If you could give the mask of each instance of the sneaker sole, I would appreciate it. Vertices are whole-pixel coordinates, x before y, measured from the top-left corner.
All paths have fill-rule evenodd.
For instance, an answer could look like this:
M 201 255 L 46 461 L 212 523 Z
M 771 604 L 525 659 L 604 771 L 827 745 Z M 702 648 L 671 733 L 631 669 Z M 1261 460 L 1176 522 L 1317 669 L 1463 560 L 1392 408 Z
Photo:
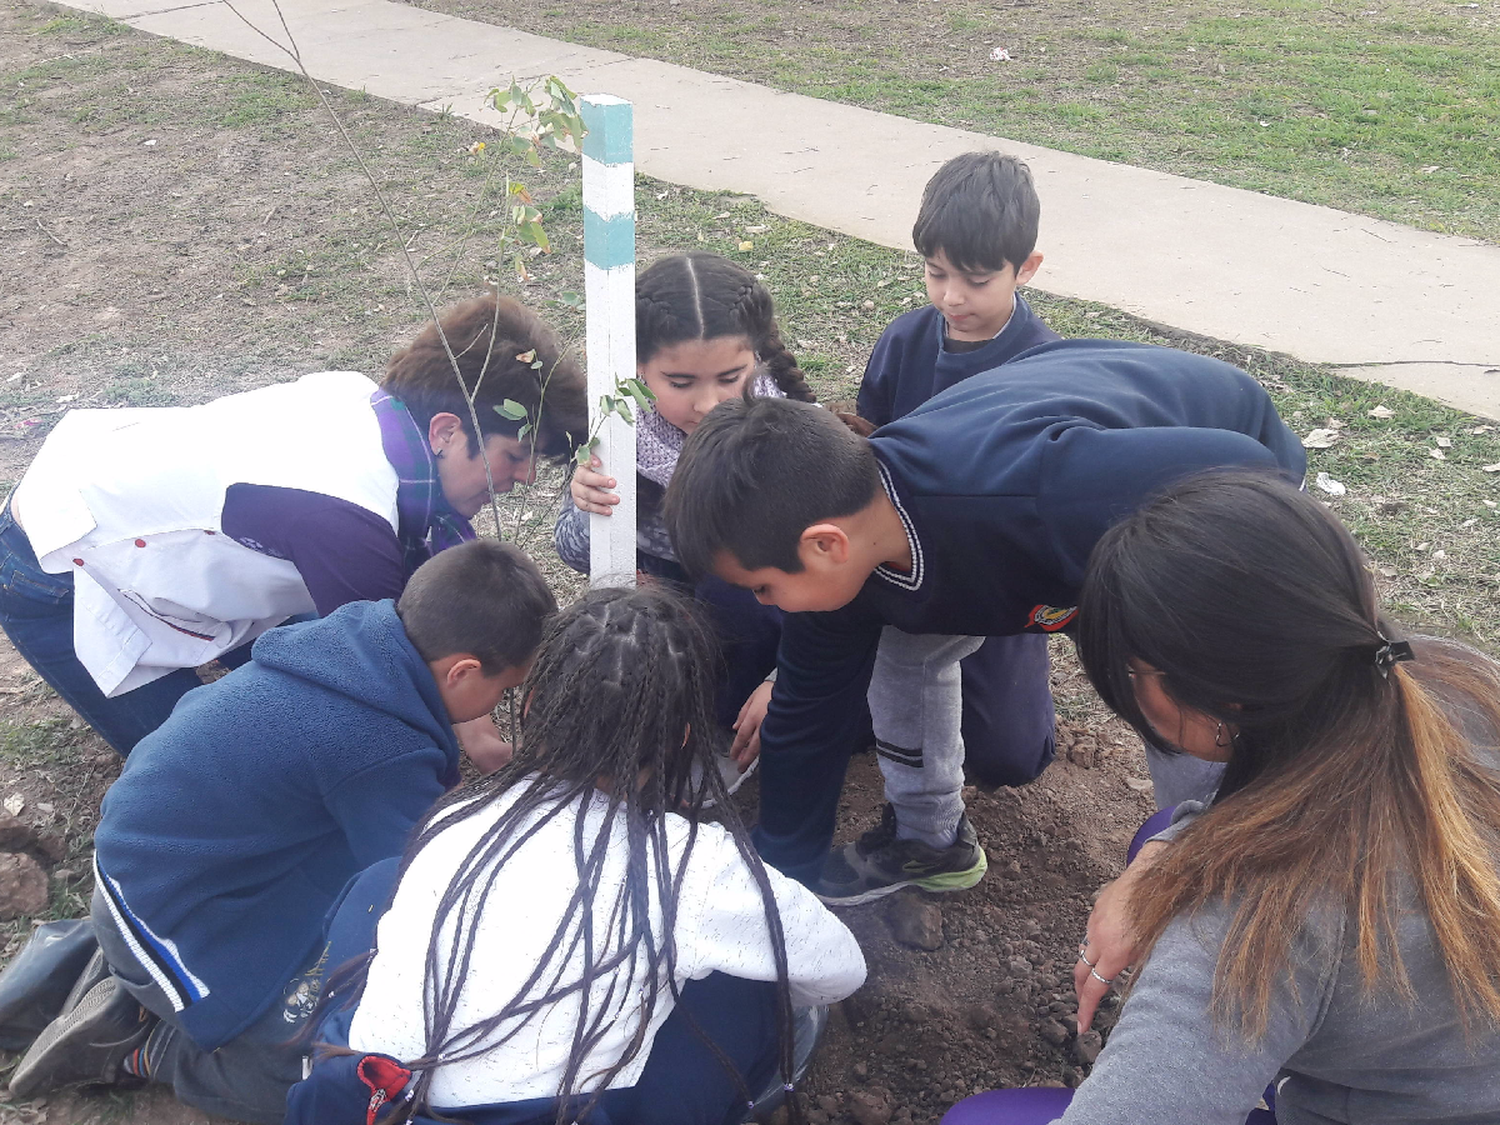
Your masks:
M 88 1082 L 88 1078 L 52 1080 L 46 1072 L 46 1065 L 50 1063 L 49 1054 L 68 1048 L 79 1037 L 87 1039 L 93 1033 L 87 1024 L 116 998 L 118 986 L 111 982 L 108 988 L 101 982 L 84 995 L 72 1010 L 49 1025 L 26 1052 L 12 1076 L 9 1089 L 13 1098 L 23 1100 L 58 1087 Z
M 861 905 L 881 898 L 907 887 L 916 887 L 934 893 L 946 893 L 970 888 L 982 880 L 987 871 L 988 861 L 983 849 L 979 849 L 979 860 L 976 865 L 963 871 L 922 877 L 874 887 L 854 895 L 842 896 L 815 895 L 826 905 L 832 907 Z

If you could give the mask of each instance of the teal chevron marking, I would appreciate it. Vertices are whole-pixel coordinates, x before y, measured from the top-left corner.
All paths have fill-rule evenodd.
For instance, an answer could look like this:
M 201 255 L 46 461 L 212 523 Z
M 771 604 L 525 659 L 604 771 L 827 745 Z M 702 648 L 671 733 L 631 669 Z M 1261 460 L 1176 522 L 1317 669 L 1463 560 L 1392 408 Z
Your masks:
M 586 97 L 580 106 L 587 132 L 583 140 L 583 151 L 586 156 L 605 164 L 629 163 L 633 157 L 633 136 L 632 105 L 628 102 L 617 102 L 613 104 L 597 104 Z
M 610 219 L 603 219 L 585 207 L 584 222 L 585 256 L 588 263 L 600 268 L 607 269 L 635 263 L 635 217 L 633 213 L 623 214 Z

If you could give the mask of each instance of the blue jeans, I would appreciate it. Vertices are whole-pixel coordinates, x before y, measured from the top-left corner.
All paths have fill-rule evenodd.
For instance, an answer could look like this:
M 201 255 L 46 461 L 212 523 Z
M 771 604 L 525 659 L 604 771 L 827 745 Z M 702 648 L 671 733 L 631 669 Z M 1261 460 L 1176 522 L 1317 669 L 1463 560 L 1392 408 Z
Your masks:
M 202 682 L 192 669 L 181 669 L 114 698 L 106 698 L 77 656 L 74 646 L 74 593 L 72 573 L 51 574 L 42 570 L 25 532 L 13 521 L 8 501 L 0 515 L 0 627 L 30 666 L 122 756 L 129 754 L 139 740 L 163 724 L 180 698 Z M 228 666 L 237 666 L 249 659 L 249 644 L 219 658 Z

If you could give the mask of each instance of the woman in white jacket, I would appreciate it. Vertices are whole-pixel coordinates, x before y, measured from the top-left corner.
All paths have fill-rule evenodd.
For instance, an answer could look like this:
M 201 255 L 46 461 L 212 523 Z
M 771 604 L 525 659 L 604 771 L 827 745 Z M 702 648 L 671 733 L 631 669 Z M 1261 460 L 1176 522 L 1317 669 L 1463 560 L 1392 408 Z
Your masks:
M 192 670 L 218 657 L 231 666 L 248 659 L 250 641 L 290 616 L 326 613 L 349 601 L 396 597 L 415 568 L 433 552 L 474 536 L 469 523 L 490 494 L 531 478 L 535 456 L 563 456 L 586 427 L 582 374 L 548 327 L 515 301 L 490 297 L 457 305 L 441 318 L 447 346 L 434 323 L 393 358 L 381 385 L 355 372 L 327 372 L 186 408 L 72 411 L 57 425 L 0 514 L 0 623 L 20 654 L 122 755 L 162 722 L 182 695 L 200 682 Z M 464 388 L 473 390 L 483 441 L 474 432 Z M 498 410 L 507 398 L 527 409 L 524 420 Z

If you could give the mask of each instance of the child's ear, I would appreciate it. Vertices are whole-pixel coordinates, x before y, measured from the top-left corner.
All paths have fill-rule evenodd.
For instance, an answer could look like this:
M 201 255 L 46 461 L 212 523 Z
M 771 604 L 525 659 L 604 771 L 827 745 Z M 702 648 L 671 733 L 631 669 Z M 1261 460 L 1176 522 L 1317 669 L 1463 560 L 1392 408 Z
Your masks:
M 483 669 L 481 663 L 477 658 L 467 655 L 461 655 L 448 666 L 443 678 L 446 685 L 451 688 L 456 688 L 472 675 L 483 675 Z
M 826 522 L 812 525 L 804 530 L 799 541 L 799 555 L 804 565 L 843 565 L 850 557 L 850 542 L 847 532 L 836 523 Z
M 1018 286 L 1026 284 L 1034 277 L 1043 261 L 1043 254 L 1034 251 L 1017 269 L 1016 282 Z

